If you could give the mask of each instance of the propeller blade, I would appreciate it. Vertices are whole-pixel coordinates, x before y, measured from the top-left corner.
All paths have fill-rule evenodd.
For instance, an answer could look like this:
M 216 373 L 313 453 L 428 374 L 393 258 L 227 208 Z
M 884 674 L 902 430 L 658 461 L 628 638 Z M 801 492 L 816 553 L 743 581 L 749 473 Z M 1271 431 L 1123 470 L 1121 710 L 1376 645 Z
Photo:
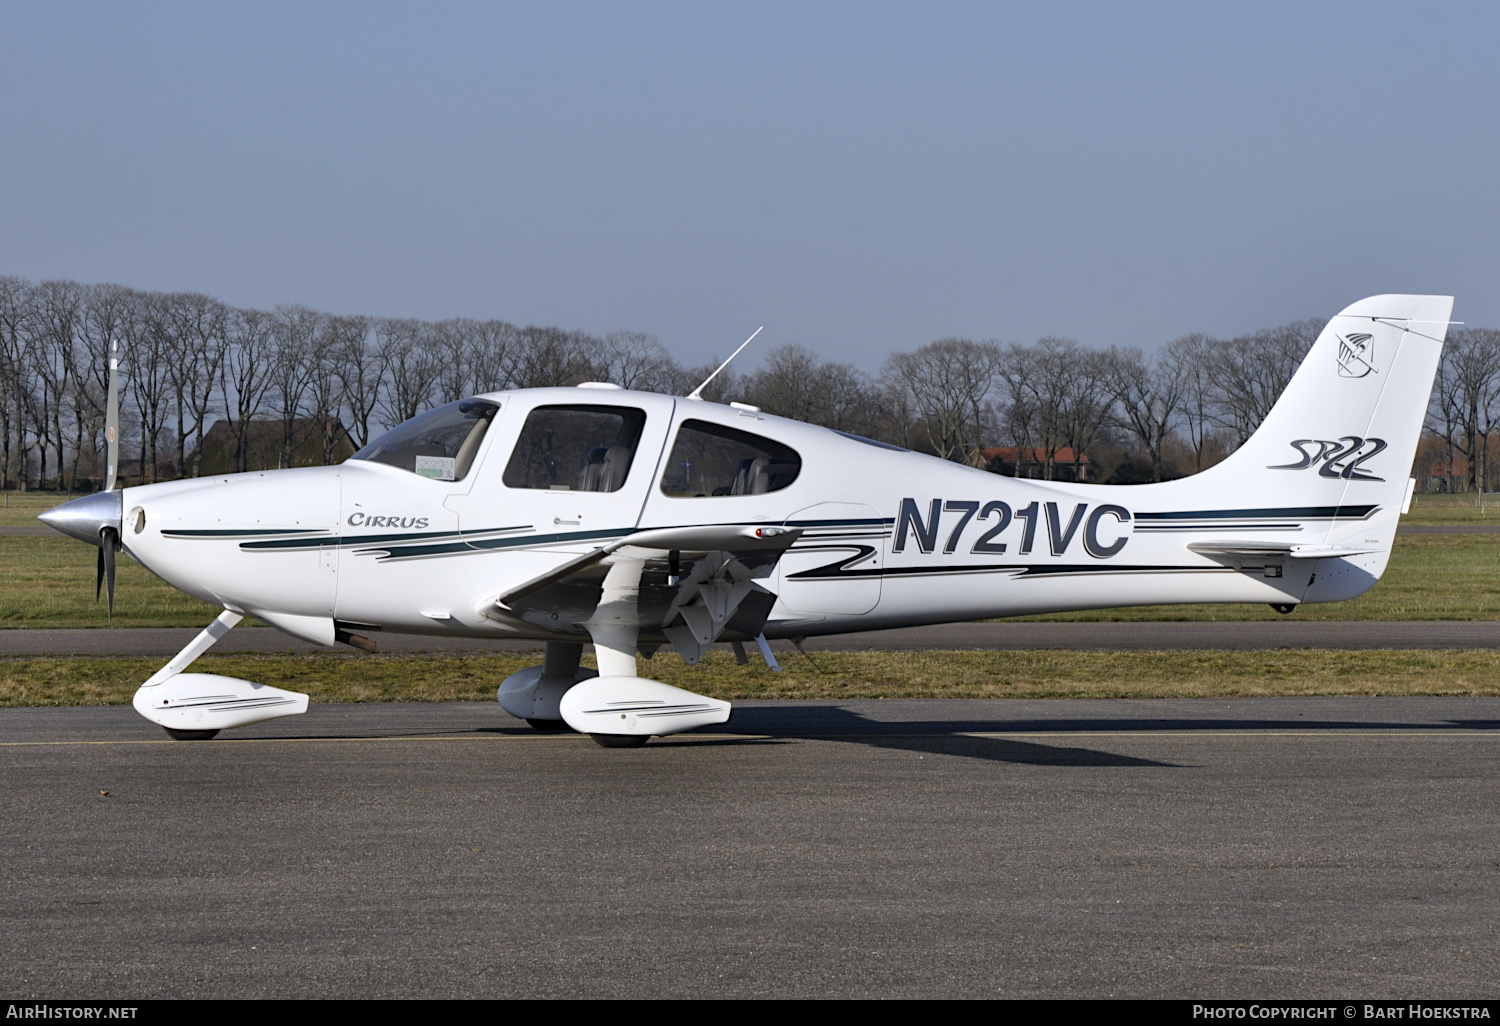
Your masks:
M 115 552 L 118 541 L 118 532 L 111 528 L 106 528 L 102 533 L 101 557 L 103 564 L 107 601 L 108 617 L 112 619 L 113 606 L 115 590 L 116 568 Z
M 105 559 L 103 546 L 101 546 L 98 553 L 96 568 L 96 603 L 100 599 L 105 573 Z
M 110 346 L 108 388 L 105 431 L 107 446 L 107 463 L 104 490 L 109 491 L 115 488 L 117 478 L 119 455 L 118 346 L 117 340 L 111 339 Z

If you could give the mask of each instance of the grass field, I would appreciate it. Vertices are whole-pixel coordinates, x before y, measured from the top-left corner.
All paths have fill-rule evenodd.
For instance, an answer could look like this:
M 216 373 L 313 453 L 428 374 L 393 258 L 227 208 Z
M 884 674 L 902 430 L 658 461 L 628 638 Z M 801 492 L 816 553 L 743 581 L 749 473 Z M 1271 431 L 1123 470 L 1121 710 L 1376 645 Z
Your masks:
M 695 668 L 665 653 L 642 666 L 653 678 L 723 699 L 988 698 L 1132 698 L 1348 695 L 1500 695 L 1500 653 L 1480 651 L 1358 651 L 1283 650 L 1266 652 L 1084 652 L 1038 651 L 1007 652 L 817 653 L 816 665 L 800 655 L 788 661 L 782 673 L 772 673 L 762 665 L 737 666 L 729 653 L 712 652 Z M 494 701 L 495 689 L 507 675 L 538 661 L 535 652 L 463 656 L 207 656 L 194 665 L 194 671 L 220 673 L 308 693 L 314 702 Z M 0 706 L 127 704 L 140 683 L 158 668 L 158 660 L 47 658 L 0 661 Z
M 1472 494 L 1442 494 L 1414 495 L 1411 511 L 1402 518 L 1403 523 L 1416 525 L 1493 524 L 1500 525 L 1500 495 L 1488 493 L 1482 496 Z
M 126 557 L 120 559 L 115 618 L 107 621 L 103 605 L 94 603 L 95 550 L 66 538 L 0 538 L 0 627 L 87 627 L 204 626 L 218 611 L 178 592 Z M 1500 535 L 1398 536 L 1389 571 L 1369 594 L 1347 603 L 1307 606 L 1292 614 L 1295 618 L 1326 620 L 1463 620 L 1500 618 Z M 1265 604 L 1149 607 L 1048 615 L 1041 620 L 1256 620 L 1281 618 Z
M 0 627 L 90 627 L 205 626 L 219 611 L 176 590 L 121 553 L 118 563 L 115 618 L 108 621 L 103 601 L 95 603 L 96 549 L 62 536 L 56 537 L 0 537 Z
M 0 491 L 0 526 L 38 526 L 39 522 L 35 519 L 38 514 L 63 502 L 68 501 L 69 495 L 50 492 L 34 492 Z

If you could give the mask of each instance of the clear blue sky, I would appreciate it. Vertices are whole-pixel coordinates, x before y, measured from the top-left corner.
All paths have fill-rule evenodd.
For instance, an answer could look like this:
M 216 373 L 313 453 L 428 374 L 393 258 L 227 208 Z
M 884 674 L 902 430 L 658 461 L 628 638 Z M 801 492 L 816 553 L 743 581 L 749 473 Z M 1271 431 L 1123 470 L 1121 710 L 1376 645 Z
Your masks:
M 75 4 L 0 3 L 0 272 L 207 292 L 239 306 L 299 302 L 336 312 L 436 318 L 455 315 L 654 333 L 685 361 L 726 352 L 762 323 L 766 347 L 793 342 L 873 370 L 888 352 L 947 335 L 1027 341 L 1045 333 L 1146 347 L 1194 330 L 1226 335 L 1337 309 L 1369 293 L 1403 291 L 1455 293 L 1457 319 L 1500 327 L 1500 4 L 1427 3 L 619 4 Z

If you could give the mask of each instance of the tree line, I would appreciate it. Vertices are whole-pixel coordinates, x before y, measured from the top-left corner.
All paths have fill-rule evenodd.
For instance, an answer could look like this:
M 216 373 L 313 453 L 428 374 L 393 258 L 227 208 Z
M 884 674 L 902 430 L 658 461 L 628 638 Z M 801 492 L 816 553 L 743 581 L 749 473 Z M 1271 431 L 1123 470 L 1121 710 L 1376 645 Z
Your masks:
M 6 487 L 89 490 L 101 475 L 109 340 L 122 346 L 121 399 L 122 471 L 132 482 L 196 476 L 202 468 L 205 433 L 222 419 L 231 439 L 233 470 L 253 470 L 250 437 L 257 431 L 275 438 L 274 466 L 341 458 L 344 434 L 355 447 L 429 407 L 484 391 L 608 381 L 630 388 L 685 396 L 717 365 L 682 366 L 649 334 L 621 331 L 602 334 L 461 318 L 438 321 L 330 315 L 296 305 L 268 311 L 233 308 L 206 295 L 0 276 L 0 476 Z M 1307 319 L 1228 340 L 1193 334 L 1167 343 L 1151 356 L 1136 347 L 1091 348 L 1054 336 L 1026 345 L 946 337 L 890 356 L 874 375 L 792 344 L 770 349 L 754 372 L 726 369 L 702 393 L 710 401 L 745 401 L 764 410 L 1012 475 L 1125 483 L 1171 479 L 1204 469 L 1236 449 L 1262 421 L 1325 324 Z M 1489 489 L 1488 442 L 1500 416 L 1500 331 L 1461 329 L 1450 332 L 1430 411 L 1424 449 L 1428 488 Z

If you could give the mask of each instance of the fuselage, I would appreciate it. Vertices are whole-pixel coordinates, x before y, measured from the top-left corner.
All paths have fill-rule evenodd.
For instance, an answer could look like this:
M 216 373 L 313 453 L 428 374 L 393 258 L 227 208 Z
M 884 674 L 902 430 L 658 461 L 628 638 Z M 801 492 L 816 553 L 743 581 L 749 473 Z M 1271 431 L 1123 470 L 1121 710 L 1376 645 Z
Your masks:
M 801 536 L 760 583 L 777 598 L 763 629 L 773 638 L 1124 605 L 1193 602 L 1296 603 L 1349 597 L 1370 586 L 1384 568 L 1384 553 L 1333 561 L 1198 553 L 1187 544 L 1206 536 L 1315 542 L 1392 531 L 1399 510 L 1309 480 L 1305 500 L 1214 503 L 1194 481 L 1130 487 L 1035 481 L 1002 476 L 747 409 L 617 389 L 555 388 L 488 394 L 473 401 L 493 409 L 483 435 L 457 456 L 403 457 L 412 467 L 363 458 L 332 466 L 234 474 L 125 489 L 122 546 L 166 582 L 202 599 L 322 640 L 335 629 L 488 637 L 577 638 L 578 624 L 527 625 L 487 614 L 497 595 L 603 544 L 652 528 L 718 524 L 767 524 L 801 528 Z M 570 418 L 625 442 L 569 442 L 552 425 Z M 1312 588 L 1320 563 L 1339 562 L 1341 573 Z

